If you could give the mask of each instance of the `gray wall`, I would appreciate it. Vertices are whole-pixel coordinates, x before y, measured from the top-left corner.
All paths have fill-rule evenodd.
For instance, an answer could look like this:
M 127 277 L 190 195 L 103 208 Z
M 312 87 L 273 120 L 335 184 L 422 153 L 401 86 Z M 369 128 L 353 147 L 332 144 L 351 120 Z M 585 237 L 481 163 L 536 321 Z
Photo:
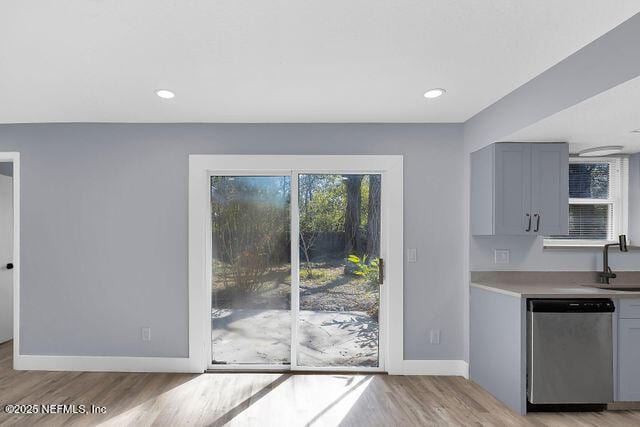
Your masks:
M 176 125 L 43 124 L 39 125 L 0 125 L 0 150 L 21 152 L 22 215 L 21 350 L 23 354 L 129 356 L 187 356 L 187 157 L 189 153 L 262 154 L 399 154 L 405 155 L 405 247 L 418 248 L 418 263 L 405 265 L 405 359 L 462 359 L 464 354 L 464 255 L 458 243 L 464 239 L 462 125 Z M 442 328 L 441 345 L 429 345 L 428 332 L 432 328 Z M 140 340 L 140 327 L 152 327 L 154 340 L 145 343 Z

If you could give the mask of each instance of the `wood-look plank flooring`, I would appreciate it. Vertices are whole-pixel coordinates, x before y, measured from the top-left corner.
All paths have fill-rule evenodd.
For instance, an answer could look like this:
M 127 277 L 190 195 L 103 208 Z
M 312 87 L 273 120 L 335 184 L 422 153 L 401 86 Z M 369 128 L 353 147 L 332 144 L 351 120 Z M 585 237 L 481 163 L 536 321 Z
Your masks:
M 439 425 L 508 426 L 640 426 L 640 411 L 616 411 L 589 413 L 539 413 L 521 417 L 511 411 L 474 383 L 459 377 L 445 377 L 327 374 L 318 375 L 300 374 L 240 374 L 236 373 L 192 374 L 152 374 L 13 371 L 12 366 L 12 344 L 0 344 L 0 410 L 7 404 L 77 404 L 106 406 L 106 414 L 0 415 L 0 425 L 83 425 L 144 426 L 148 425 L 235 426 L 420 426 Z

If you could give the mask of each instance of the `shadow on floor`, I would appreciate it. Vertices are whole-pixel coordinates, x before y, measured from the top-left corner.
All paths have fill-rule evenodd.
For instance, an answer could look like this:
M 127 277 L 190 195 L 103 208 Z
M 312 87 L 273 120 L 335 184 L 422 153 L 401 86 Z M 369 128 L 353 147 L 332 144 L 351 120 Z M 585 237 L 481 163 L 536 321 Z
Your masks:
M 225 425 L 251 406 L 264 397 L 270 392 L 283 383 L 290 377 L 290 374 L 283 374 L 272 382 L 244 400 L 228 411 L 213 422 L 210 426 L 213 427 L 221 427 Z

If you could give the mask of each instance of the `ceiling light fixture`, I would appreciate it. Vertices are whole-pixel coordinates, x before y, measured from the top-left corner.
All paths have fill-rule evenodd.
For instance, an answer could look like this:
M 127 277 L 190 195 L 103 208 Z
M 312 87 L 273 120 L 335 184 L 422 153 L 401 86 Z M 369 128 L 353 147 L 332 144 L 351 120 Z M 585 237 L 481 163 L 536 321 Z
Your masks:
M 424 97 L 428 99 L 432 99 L 437 98 L 441 96 L 446 93 L 446 90 L 441 88 L 433 88 L 435 89 L 431 89 L 424 93 Z
M 583 157 L 594 157 L 605 156 L 619 153 L 623 150 L 623 146 L 602 146 L 604 147 L 599 147 L 587 149 L 583 150 L 578 153 L 578 156 Z
M 171 99 L 175 97 L 175 93 L 169 90 L 165 89 L 160 89 L 155 92 L 158 97 L 165 99 Z

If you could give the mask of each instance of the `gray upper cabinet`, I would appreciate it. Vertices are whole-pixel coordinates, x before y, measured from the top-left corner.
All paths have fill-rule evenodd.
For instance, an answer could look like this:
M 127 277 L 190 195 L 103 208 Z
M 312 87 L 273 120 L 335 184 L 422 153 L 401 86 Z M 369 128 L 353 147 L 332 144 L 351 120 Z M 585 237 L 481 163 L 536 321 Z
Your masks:
M 471 227 L 473 235 L 568 235 L 568 146 L 564 143 L 495 143 L 471 154 Z
M 568 149 L 567 144 L 531 144 L 532 156 L 532 178 L 531 182 L 532 194 L 531 202 L 532 212 L 533 231 L 544 236 L 561 235 L 568 235 L 569 206 L 568 181 L 569 172 Z
M 532 152 L 530 144 L 519 144 L 506 143 L 502 144 L 495 144 L 494 155 L 495 159 L 494 176 L 494 186 L 495 190 L 494 197 L 494 234 L 503 235 L 514 235 L 525 234 L 532 229 L 531 206 L 531 156 Z

